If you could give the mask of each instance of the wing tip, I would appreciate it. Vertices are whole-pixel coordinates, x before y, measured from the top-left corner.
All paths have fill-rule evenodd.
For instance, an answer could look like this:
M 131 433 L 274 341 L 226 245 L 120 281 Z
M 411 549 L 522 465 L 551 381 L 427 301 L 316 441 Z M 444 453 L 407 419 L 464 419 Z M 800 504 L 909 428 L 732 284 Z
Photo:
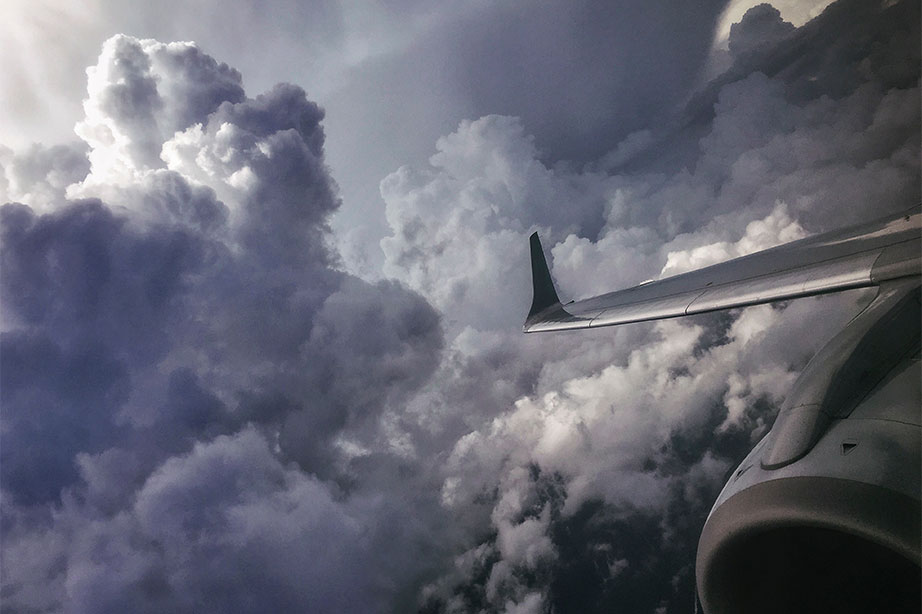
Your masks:
M 530 322 L 536 315 L 556 305 L 560 305 L 560 301 L 553 283 L 538 233 L 534 232 L 530 237 L 530 249 L 533 289 L 533 297 L 532 304 L 523 327 L 524 332 L 529 332 Z

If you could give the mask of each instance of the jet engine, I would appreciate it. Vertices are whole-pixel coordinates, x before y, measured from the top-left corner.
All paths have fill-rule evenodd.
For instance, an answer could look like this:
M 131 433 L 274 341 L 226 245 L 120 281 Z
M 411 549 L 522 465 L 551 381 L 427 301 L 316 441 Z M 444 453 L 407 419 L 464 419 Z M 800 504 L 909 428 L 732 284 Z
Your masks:
M 918 281 L 913 280 L 887 288 L 810 362 L 788 396 L 773 427 L 733 473 L 713 507 L 700 537 L 696 565 L 699 598 L 706 613 L 918 612 L 922 597 L 920 593 L 920 406 L 920 309 Z

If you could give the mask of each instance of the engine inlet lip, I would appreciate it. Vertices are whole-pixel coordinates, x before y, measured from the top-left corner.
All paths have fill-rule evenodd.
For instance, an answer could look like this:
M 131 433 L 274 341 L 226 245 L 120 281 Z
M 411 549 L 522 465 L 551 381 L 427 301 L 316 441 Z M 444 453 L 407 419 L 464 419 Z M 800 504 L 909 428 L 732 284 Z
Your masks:
M 696 574 L 699 596 L 706 612 L 721 612 L 720 603 L 725 602 L 731 586 L 726 586 L 728 574 L 733 575 L 735 557 L 749 544 L 768 533 L 810 528 L 841 533 L 867 542 L 895 554 L 906 562 L 920 567 L 921 509 L 919 500 L 885 487 L 847 479 L 818 476 L 800 476 L 775 479 L 758 483 L 733 495 L 712 512 L 701 534 L 696 561 Z M 755 557 L 759 553 L 746 553 Z

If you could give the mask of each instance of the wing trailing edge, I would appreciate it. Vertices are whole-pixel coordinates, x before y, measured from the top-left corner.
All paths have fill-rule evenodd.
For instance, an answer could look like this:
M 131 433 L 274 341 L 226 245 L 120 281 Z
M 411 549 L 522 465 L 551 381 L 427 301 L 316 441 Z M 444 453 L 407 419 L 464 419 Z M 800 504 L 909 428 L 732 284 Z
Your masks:
M 669 318 L 878 285 L 888 280 L 921 275 L 922 204 L 907 211 L 858 226 L 817 235 L 694 271 L 562 305 L 553 284 L 537 232 L 530 237 L 533 290 L 533 303 L 523 327 L 524 332 L 539 332 L 614 325 Z

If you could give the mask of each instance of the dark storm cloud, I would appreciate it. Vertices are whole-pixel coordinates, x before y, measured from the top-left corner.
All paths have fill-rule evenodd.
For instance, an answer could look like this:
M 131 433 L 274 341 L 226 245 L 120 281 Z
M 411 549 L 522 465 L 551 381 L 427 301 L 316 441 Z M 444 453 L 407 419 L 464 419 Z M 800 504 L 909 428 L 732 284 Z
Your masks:
M 28 207 L 14 204 L 3 206 L 4 303 L 10 317 L 51 334 L 56 342 L 70 348 L 92 343 L 125 348 L 132 361 L 147 364 L 159 358 L 168 348 L 164 333 L 173 303 L 184 293 L 187 276 L 201 267 L 206 256 L 205 243 L 202 238 L 176 228 L 161 228 L 159 233 L 138 232 L 98 201 L 87 201 L 68 206 L 52 214 L 36 217 Z
M 112 441 L 116 431 L 116 415 L 129 397 L 131 369 L 150 367 L 170 349 L 166 332 L 174 303 L 183 292 L 182 277 L 202 265 L 201 242 L 179 230 L 163 230 L 160 234 L 138 235 L 99 202 L 84 202 L 38 218 L 24 205 L 8 204 L 1 208 L 3 229 L 3 277 L 4 317 L 23 328 L 3 333 L 4 388 L 3 475 L 7 492 L 31 499 L 32 489 L 40 484 L 45 500 L 57 498 L 60 488 L 74 479 L 73 456 L 78 452 L 96 452 Z M 10 474 L 23 471 L 28 466 L 37 479 L 19 489 Z
M 638 2 L 550 2 L 537 8 L 527 3 L 504 4 L 467 31 L 446 54 L 458 55 L 459 90 L 466 93 L 474 117 L 486 114 L 511 114 L 521 117 L 549 159 L 589 160 L 599 157 L 632 131 L 648 127 L 653 118 L 670 113 L 693 85 L 709 51 L 715 22 L 726 2 L 713 0 L 692 5 L 666 5 Z
M 112 417 L 127 397 L 129 386 L 126 368 L 102 348 L 89 346 L 65 352 L 45 335 L 19 331 L 4 333 L 2 337 L 2 368 L 4 373 L 3 402 L 2 476 L 5 493 L 29 504 L 57 499 L 61 488 L 76 479 L 75 454 L 84 451 L 97 451 L 107 445 L 119 433 Z
M 371 58 L 346 72 L 347 82 L 324 99 L 330 109 L 328 129 L 338 137 L 331 142 L 331 160 L 347 202 L 339 218 L 345 230 L 361 224 L 371 228 L 376 239 L 384 222 L 379 215 L 369 219 L 368 210 L 376 210 L 379 202 L 378 181 L 401 164 L 423 164 L 435 139 L 454 130 L 461 119 L 475 120 L 490 113 L 520 117 L 545 161 L 576 160 L 586 163 L 611 150 L 628 134 L 661 122 L 682 106 L 706 61 L 716 21 L 725 5 L 724 0 L 668 5 L 650 2 L 578 0 L 535 3 L 519 1 L 475 4 L 448 16 L 390 53 Z M 369 114 L 367 100 L 376 100 L 375 112 Z
M 374 529 L 355 517 L 363 510 L 352 510 L 334 500 L 327 486 L 299 471 L 281 465 L 263 437 L 252 429 L 245 429 L 232 436 L 223 436 L 195 446 L 188 454 L 173 457 L 151 473 L 127 506 L 109 517 L 93 517 L 88 507 L 66 502 L 53 529 L 62 542 L 57 553 L 67 564 L 48 571 L 51 583 L 62 576 L 66 590 L 58 594 L 57 609 L 80 612 L 158 612 L 268 612 L 307 609 L 325 610 L 377 610 L 376 594 L 370 582 L 356 585 L 356 574 L 367 574 L 370 557 L 368 538 Z M 7 557 L 23 566 L 38 554 L 28 551 L 28 543 L 15 524 L 8 532 Z M 19 606 L 19 597 L 32 587 L 23 581 L 7 602 Z M 7 578 L 22 579 L 21 566 L 6 570 Z
M 309 393 L 310 406 L 287 415 L 279 443 L 286 455 L 319 472 L 324 472 L 331 453 L 324 448 L 331 433 L 347 428 L 353 432 L 374 431 L 381 409 L 390 404 L 400 406 L 406 403 L 408 395 L 428 380 L 437 365 L 442 342 L 438 315 L 425 301 L 394 282 L 382 282 L 372 285 L 354 278 L 348 278 L 326 300 L 314 317 L 310 334 L 301 347 L 307 368 L 301 374 L 303 389 Z
M 425 383 L 437 364 L 443 343 L 439 316 L 422 298 L 395 281 L 371 284 L 330 268 L 337 256 L 327 248 L 326 220 L 339 204 L 324 162 L 323 111 L 296 86 L 280 85 L 254 100 L 244 97 L 239 74 L 186 43 L 166 44 L 118 35 L 106 42 L 98 64 L 90 70 L 86 117 L 77 128 L 89 146 L 90 169 L 72 148 L 36 149 L 4 158 L 9 192 L 34 205 L 10 203 L 2 207 L 3 393 L 2 467 L 4 540 L 3 559 L 4 606 L 71 611 L 287 611 L 304 608 L 328 611 L 383 609 L 422 563 L 385 534 L 411 539 L 425 524 L 395 532 L 376 520 L 408 515 L 400 502 L 381 502 L 376 484 L 345 501 L 338 488 L 304 470 L 338 480 L 344 439 L 353 447 L 383 446 L 377 425 L 387 411 Z M 391 569 L 376 569 L 382 557 L 401 562 Z
M 457 111 L 454 116 L 473 118 L 489 114 L 507 114 L 521 117 L 537 140 L 538 147 L 551 159 L 592 159 L 606 152 L 628 133 L 645 127 L 653 117 L 673 109 L 688 92 L 707 57 L 715 23 L 725 3 L 719 0 L 685 6 L 666 6 L 637 2 L 549 2 L 538 7 L 526 2 L 502 3 L 474 12 L 461 22 L 447 23 L 403 53 L 368 66 L 346 95 L 350 97 L 374 91 L 405 101 L 405 105 L 388 107 L 392 129 L 398 130 L 424 122 L 428 130 L 442 128 L 413 115 L 430 113 L 420 101 L 444 102 Z M 398 145 L 402 139 L 386 139 Z
M 785 100 L 795 105 L 809 108 L 809 104 L 835 106 L 832 102 L 853 97 L 853 102 L 889 93 L 914 92 L 919 78 L 920 51 L 915 43 L 919 40 L 919 7 L 914 3 L 898 2 L 884 5 L 853 0 L 841 0 L 830 5 L 820 17 L 785 35 L 781 32 L 788 29 L 763 4 L 753 10 L 734 31 L 736 46 L 749 51 L 738 56 L 725 73 L 717 77 L 692 99 L 686 107 L 682 127 L 670 133 L 673 149 L 655 148 L 637 162 L 641 165 L 662 165 L 673 170 L 688 164 L 686 157 L 695 155 L 698 140 L 708 132 L 702 128 L 713 121 L 718 99 L 728 84 L 761 74 L 781 85 Z M 836 132 L 839 137 L 852 138 L 859 132 L 851 121 Z M 836 154 L 847 161 L 875 141 L 870 140 L 863 146 L 853 146 L 854 151 L 841 151 Z M 908 194 L 893 193 L 902 188 L 901 181 L 894 177 L 896 186 L 883 188 L 891 191 L 884 199 L 895 197 L 903 201 Z M 832 202 L 826 202 L 818 207 L 814 219 L 827 215 L 835 208 Z M 900 121 L 912 123 L 919 120 L 911 114 L 903 114 Z M 766 44 L 766 37 L 783 37 L 774 44 Z M 902 132 L 905 138 L 912 138 L 912 125 Z M 855 182 L 857 190 L 868 190 L 867 186 Z M 892 146 L 894 135 L 886 141 L 888 149 Z M 867 103 L 874 109 L 880 99 Z M 853 121 L 863 121 L 869 127 L 868 117 Z M 654 158 L 662 155 L 660 164 Z
M 740 23 L 731 25 L 728 45 L 730 53 L 734 56 L 738 57 L 756 50 L 761 47 L 775 45 L 795 30 L 792 24 L 783 20 L 779 11 L 769 4 L 761 4 L 747 11 Z

